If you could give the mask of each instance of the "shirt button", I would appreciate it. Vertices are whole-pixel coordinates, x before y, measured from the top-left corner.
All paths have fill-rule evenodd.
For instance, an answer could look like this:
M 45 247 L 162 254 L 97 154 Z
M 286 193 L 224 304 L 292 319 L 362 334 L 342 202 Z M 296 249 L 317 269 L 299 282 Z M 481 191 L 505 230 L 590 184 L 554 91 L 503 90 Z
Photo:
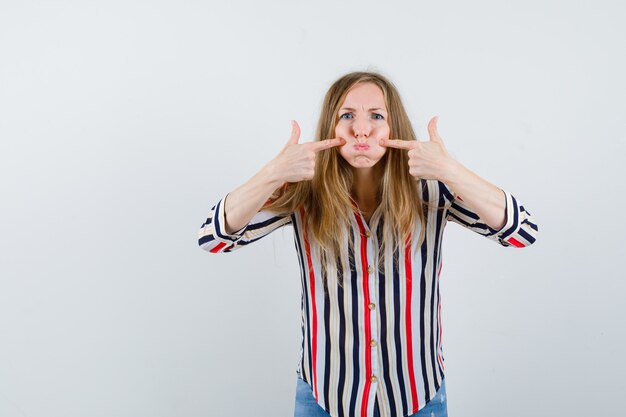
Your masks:
M 370 341 L 370 346 L 375 347 L 377 344 L 376 340 L 372 339 Z
M 367 238 L 371 237 L 371 233 L 368 229 L 368 231 L 366 231 L 365 235 L 367 236 L 365 237 L 369 237 Z
M 370 265 L 371 266 L 368 266 L 367 271 L 370 275 L 371 274 L 374 272 L 374 268 Z
M 375 308 L 375 304 L 373 303 L 369 303 L 368 307 L 370 310 L 374 310 Z
M 373 383 L 377 382 L 377 377 L 374 375 L 373 374 L 370 378 L 370 381 Z

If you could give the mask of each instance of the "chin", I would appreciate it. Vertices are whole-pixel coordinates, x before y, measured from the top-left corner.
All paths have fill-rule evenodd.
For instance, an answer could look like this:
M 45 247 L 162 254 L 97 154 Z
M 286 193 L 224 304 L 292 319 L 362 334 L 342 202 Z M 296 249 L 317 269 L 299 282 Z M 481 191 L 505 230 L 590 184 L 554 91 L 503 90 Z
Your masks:
M 366 153 L 346 155 L 346 154 L 341 155 L 348 164 L 354 168 L 370 168 L 376 165 L 384 156 L 385 152 L 380 153 L 378 152 L 370 152 Z
M 381 159 L 373 159 L 365 157 L 359 156 L 360 157 L 351 158 L 348 162 L 352 167 L 356 169 L 363 168 L 371 168 L 377 164 L 380 160 Z

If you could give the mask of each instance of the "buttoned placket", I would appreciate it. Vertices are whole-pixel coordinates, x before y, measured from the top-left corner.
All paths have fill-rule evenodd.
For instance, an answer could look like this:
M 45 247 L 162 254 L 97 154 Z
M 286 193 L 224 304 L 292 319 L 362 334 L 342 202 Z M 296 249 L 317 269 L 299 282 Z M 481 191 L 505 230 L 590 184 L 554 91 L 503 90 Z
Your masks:
M 378 302 L 378 292 L 377 288 L 378 278 L 378 271 L 376 251 L 376 237 L 365 220 L 360 210 L 359 213 L 363 225 L 366 242 L 368 285 L 369 295 L 369 301 L 368 305 L 371 331 L 370 340 L 365 342 L 370 344 L 370 351 L 371 375 L 368 376 L 370 385 L 369 396 L 367 403 L 368 415 L 373 417 L 373 406 L 380 379 L 379 369 L 380 371 L 378 350 L 379 344 L 379 333 L 377 316 Z M 376 214 L 373 214 L 371 219 L 372 225 L 376 226 L 375 218 Z

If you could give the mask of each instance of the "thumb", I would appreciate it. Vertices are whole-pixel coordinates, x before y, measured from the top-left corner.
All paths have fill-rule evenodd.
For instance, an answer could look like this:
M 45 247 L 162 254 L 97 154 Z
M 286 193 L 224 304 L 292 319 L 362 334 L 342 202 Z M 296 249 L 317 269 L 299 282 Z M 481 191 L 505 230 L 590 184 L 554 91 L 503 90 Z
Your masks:
M 298 144 L 300 136 L 300 128 L 298 124 L 295 120 L 291 120 L 292 129 L 291 134 L 289 139 L 286 145 L 287 146 L 291 144 Z
M 443 141 L 438 132 L 437 128 L 438 116 L 435 116 L 429 121 L 428 126 L 429 137 L 431 142 L 438 142 L 443 144 Z

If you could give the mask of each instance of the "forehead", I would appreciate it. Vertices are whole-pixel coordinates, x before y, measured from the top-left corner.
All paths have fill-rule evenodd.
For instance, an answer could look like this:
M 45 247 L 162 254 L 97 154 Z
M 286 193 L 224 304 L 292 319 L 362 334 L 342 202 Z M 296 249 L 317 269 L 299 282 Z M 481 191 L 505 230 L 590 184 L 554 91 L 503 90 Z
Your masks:
M 380 108 L 387 109 L 383 92 L 380 87 L 372 83 L 366 82 L 357 84 L 349 90 L 341 107 L 349 107 L 359 109 Z

